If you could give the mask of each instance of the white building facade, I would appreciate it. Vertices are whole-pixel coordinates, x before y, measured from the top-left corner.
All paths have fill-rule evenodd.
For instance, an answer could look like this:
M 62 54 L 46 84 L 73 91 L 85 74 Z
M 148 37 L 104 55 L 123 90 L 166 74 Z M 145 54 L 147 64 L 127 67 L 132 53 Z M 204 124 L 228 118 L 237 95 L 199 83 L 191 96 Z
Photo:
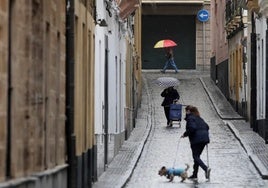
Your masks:
M 249 114 L 249 119 L 253 130 L 262 136 L 268 144 L 268 127 L 267 123 L 268 117 L 268 91 L 267 82 L 268 78 L 267 71 L 268 73 L 267 60 L 267 44 L 268 32 L 267 28 L 268 8 L 268 0 L 248 0 L 246 1 L 249 13 L 248 20 L 248 34 L 250 38 L 248 36 L 248 45 L 247 52 L 249 64 L 249 89 L 248 95 L 250 95 Z
M 268 31 L 267 27 L 268 11 L 268 1 L 266 0 L 259 0 L 258 3 L 259 7 L 258 8 L 259 10 L 254 14 L 255 19 L 256 37 L 256 59 L 257 71 L 256 75 L 257 87 L 256 99 L 257 105 L 256 112 L 257 126 L 257 130 L 260 135 L 265 139 L 266 143 L 268 142 L 268 123 L 267 125 L 268 119 L 268 87 L 267 83 L 268 77 L 267 57 L 268 59 L 267 52 L 267 47 Z
M 123 142 L 126 138 L 125 134 L 126 128 L 126 110 L 128 107 L 126 104 L 126 67 L 128 52 L 128 48 L 133 36 L 130 23 L 130 20 L 134 18 L 130 15 L 139 5 L 137 0 L 131 1 L 119 1 L 121 2 L 104 0 L 105 1 L 96 1 L 96 18 L 97 22 L 96 26 L 95 47 L 95 95 L 95 130 L 97 150 L 97 162 L 98 176 L 104 171 L 113 158 L 118 152 Z M 125 13 L 125 10 L 130 11 Z

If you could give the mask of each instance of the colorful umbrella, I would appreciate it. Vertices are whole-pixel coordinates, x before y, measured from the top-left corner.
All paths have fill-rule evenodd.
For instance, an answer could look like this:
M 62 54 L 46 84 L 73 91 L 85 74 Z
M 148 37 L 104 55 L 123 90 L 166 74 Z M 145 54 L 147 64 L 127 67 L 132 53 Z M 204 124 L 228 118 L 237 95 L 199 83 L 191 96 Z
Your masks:
M 173 47 L 178 45 L 173 41 L 169 39 L 164 39 L 166 40 L 161 40 L 157 42 L 154 46 L 154 48 L 160 48 Z
M 170 87 L 179 85 L 179 80 L 177 78 L 171 77 L 160 77 L 155 80 L 154 81 L 155 84 L 162 87 Z

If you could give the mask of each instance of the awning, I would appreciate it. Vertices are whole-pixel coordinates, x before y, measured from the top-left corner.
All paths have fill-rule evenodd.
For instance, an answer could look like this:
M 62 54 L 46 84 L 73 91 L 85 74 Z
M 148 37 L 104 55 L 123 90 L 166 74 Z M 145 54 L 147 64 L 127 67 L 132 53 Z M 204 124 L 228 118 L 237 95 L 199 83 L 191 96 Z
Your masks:
M 139 0 L 121 0 L 118 6 L 120 10 L 120 11 L 119 15 L 122 20 L 124 20 L 126 18 L 138 8 L 140 4 Z
M 163 3 L 168 4 L 176 3 L 177 4 L 202 4 L 207 0 L 142 0 L 142 3 L 150 3 L 159 4 Z

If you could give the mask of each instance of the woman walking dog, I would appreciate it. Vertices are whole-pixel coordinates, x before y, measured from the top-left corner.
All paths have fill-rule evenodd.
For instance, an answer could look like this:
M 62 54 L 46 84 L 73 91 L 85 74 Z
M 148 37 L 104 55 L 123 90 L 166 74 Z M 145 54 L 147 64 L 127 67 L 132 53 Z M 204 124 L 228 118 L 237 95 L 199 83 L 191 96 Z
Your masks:
M 206 179 L 210 179 L 210 173 L 211 169 L 206 165 L 204 163 L 201 159 L 200 156 L 202 153 L 206 145 L 210 142 L 209 135 L 209 127 L 207 123 L 201 118 L 198 110 L 197 107 L 196 107 L 189 105 L 185 107 L 186 113 L 186 118 L 185 116 L 186 124 L 186 130 L 182 136 L 181 135 L 182 138 L 187 137 L 189 137 L 190 144 L 191 146 L 192 154 L 194 162 L 193 169 L 193 173 L 189 178 L 189 179 L 196 180 L 198 176 L 198 170 L 199 166 L 204 170 Z

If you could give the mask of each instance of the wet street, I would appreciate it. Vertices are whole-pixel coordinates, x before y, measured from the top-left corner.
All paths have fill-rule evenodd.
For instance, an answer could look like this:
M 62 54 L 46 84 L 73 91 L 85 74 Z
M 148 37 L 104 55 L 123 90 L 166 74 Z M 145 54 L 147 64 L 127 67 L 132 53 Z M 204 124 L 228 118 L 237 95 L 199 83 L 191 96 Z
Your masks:
M 211 187 L 215 188 L 228 187 L 268 187 L 267 180 L 263 180 L 240 143 L 222 119 L 217 114 L 212 103 L 203 87 L 199 78 L 203 76 L 209 76 L 201 73 L 181 72 L 177 74 L 171 73 L 162 74 L 160 73 L 143 73 L 147 85 L 150 98 L 152 105 L 152 127 L 148 138 L 136 167 L 130 179 L 125 187 L 132 188 L 143 187 L 147 188 L 172 187 Z M 203 150 L 202 158 L 207 165 L 208 162 L 211 169 L 211 176 L 210 181 L 206 181 L 203 169 L 199 168 L 198 178 L 198 182 L 193 182 L 187 179 L 183 184 L 180 177 L 175 177 L 173 182 L 169 182 L 164 176 L 160 177 L 157 172 L 162 166 L 180 168 L 185 168 L 185 162 L 191 166 L 188 172 L 189 177 L 192 173 L 193 162 L 188 138 L 179 139 L 185 130 L 185 121 L 182 119 L 181 128 L 176 122 L 172 128 L 166 128 L 166 121 L 163 108 L 161 105 L 163 98 L 159 95 L 164 88 L 154 85 L 153 82 L 156 78 L 163 76 L 171 76 L 180 79 L 180 84 L 175 88 L 179 91 L 180 97 L 180 103 L 184 105 L 193 105 L 198 107 L 201 115 L 210 127 L 210 143 L 207 150 Z M 183 109 L 183 118 L 185 115 Z M 207 151 L 209 155 L 207 157 Z

